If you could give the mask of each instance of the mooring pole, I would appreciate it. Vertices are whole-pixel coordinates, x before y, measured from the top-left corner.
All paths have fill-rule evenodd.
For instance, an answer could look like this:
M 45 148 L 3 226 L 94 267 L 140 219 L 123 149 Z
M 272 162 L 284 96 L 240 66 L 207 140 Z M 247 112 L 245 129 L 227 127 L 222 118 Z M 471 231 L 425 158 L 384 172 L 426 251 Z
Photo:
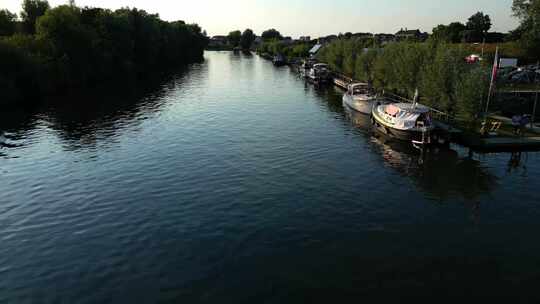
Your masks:
M 535 95 L 535 99 L 533 108 L 533 112 L 531 118 L 531 130 L 534 126 L 535 118 L 539 94 L 540 88 L 540 83 L 537 85 L 537 89 Z M 538 72 L 535 71 L 535 83 L 539 82 L 538 81 Z M 537 68 L 536 66 L 537 71 L 540 70 L 540 60 L 537 64 Z

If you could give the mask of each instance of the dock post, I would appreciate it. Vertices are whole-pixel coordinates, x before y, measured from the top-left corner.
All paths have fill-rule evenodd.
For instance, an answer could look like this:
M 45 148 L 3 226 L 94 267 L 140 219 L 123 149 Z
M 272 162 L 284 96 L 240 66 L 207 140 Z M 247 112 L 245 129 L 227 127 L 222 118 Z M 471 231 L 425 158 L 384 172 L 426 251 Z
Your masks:
M 539 92 L 540 90 L 540 84 L 538 84 L 538 87 L 536 91 L 534 104 L 533 108 L 533 112 L 531 118 L 531 129 L 534 128 L 534 124 L 535 120 L 537 105 Z M 535 83 L 538 82 L 538 73 L 535 73 Z M 537 69 L 540 69 L 540 60 L 537 64 Z

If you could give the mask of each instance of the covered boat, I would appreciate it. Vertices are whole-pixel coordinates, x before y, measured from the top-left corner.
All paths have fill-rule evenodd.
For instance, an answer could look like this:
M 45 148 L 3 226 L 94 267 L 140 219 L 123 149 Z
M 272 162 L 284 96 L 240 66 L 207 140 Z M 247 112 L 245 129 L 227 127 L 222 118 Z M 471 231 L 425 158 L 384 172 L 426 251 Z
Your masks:
M 364 114 L 370 115 L 372 114 L 372 110 L 377 101 L 377 96 L 375 93 L 367 83 L 354 83 L 349 85 L 347 91 L 343 97 L 343 103 L 352 109 Z
M 416 103 L 398 103 L 394 104 L 385 104 L 377 105 L 373 108 L 372 115 L 372 123 L 376 130 L 395 138 L 402 140 L 411 141 L 414 143 L 429 143 L 434 126 L 431 119 L 430 108 Z

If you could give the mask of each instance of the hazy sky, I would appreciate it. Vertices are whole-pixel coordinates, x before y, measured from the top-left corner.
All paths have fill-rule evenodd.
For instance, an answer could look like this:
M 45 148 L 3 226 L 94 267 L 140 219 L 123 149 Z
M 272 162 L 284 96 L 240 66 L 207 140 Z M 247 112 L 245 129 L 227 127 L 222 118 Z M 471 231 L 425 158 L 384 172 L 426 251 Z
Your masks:
M 77 5 L 84 6 L 106 7 L 114 9 L 127 6 L 140 8 L 152 13 L 157 13 L 165 20 L 183 20 L 190 23 L 197 23 L 207 30 L 210 35 L 225 34 L 234 29 L 252 28 L 257 34 L 266 29 L 273 27 L 285 34 L 295 37 L 302 35 L 310 35 L 314 37 L 342 32 L 383 32 L 394 33 L 401 28 L 420 29 L 430 32 L 432 28 L 438 24 L 446 24 L 453 21 L 465 22 L 469 16 L 478 11 L 482 11 L 490 15 L 494 25 L 492 30 L 504 32 L 516 28 L 517 22 L 511 15 L 511 0 L 324 0 L 171 0 L 76 0 Z M 0 8 L 7 8 L 14 12 L 19 12 L 22 0 L 0 0 Z M 48 0 L 54 6 L 69 2 L 66 0 Z

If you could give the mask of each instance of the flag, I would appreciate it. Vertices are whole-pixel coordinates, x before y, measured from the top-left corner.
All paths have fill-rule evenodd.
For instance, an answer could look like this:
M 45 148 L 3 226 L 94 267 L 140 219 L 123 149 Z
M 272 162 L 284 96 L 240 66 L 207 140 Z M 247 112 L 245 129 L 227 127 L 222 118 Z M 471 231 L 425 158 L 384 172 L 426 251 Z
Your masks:
M 498 48 L 497 46 L 496 50 L 493 68 L 492 75 L 491 83 L 490 84 L 489 91 L 486 104 L 486 108 L 484 114 L 484 115 L 487 119 L 490 102 L 493 92 L 494 89 L 497 76 L 499 64 L 499 57 Z
M 496 81 L 498 72 L 499 64 L 499 60 L 498 47 L 497 47 L 495 55 L 494 63 L 492 73 L 491 85 L 493 85 Z

